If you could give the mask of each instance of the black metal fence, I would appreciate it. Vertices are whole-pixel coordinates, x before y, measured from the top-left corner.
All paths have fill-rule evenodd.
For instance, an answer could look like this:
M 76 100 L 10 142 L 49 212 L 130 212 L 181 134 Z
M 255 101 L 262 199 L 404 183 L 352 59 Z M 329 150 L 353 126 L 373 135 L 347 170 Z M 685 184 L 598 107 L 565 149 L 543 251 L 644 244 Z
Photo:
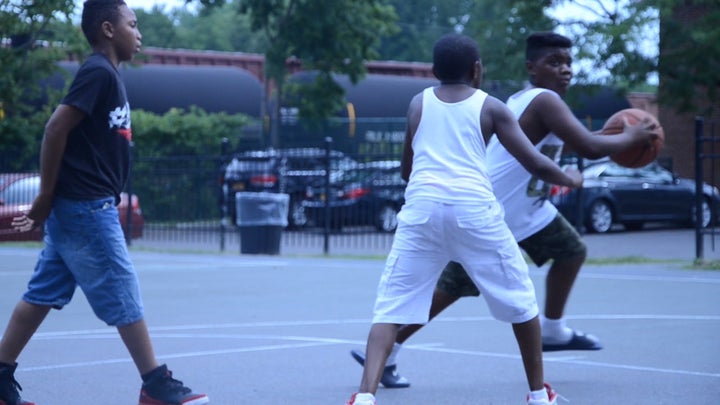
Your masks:
M 396 153 L 372 153 L 352 154 L 333 150 L 331 141 L 327 141 L 323 144 L 301 147 L 245 151 L 237 154 L 206 156 L 180 156 L 159 158 L 135 156 L 129 192 L 138 196 L 144 219 L 142 237 L 127 240 L 133 247 L 172 250 L 222 252 L 238 252 L 243 243 L 242 236 L 249 237 L 237 224 L 236 193 L 256 192 L 285 193 L 290 195 L 289 215 L 293 216 L 293 210 L 301 209 L 306 190 L 311 187 L 318 193 L 327 193 L 326 187 L 333 181 L 332 177 L 356 166 L 368 166 L 368 161 L 399 162 L 400 155 Z M 348 220 L 348 227 L 310 220 L 293 223 L 292 217 L 288 227 L 284 227 L 280 242 L 281 254 L 343 254 L 382 255 L 388 252 L 392 239 L 392 232 L 379 230 L 374 221 Z M 231 176 L 232 168 L 242 167 L 247 178 Z M 352 215 L 369 215 L 363 212 L 350 211 Z M 237 159 L 249 164 L 245 165 L 238 164 Z M 399 178 L 399 166 L 394 166 L 397 170 Z

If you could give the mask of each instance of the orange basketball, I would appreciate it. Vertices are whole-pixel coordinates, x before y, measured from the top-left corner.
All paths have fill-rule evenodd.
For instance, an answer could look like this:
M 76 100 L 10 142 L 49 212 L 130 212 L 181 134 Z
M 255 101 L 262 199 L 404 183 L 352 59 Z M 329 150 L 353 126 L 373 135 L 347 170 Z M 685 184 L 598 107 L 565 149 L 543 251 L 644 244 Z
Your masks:
M 639 144 L 610 156 L 613 161 L 625 167 L 634 168 L 642 167 L 650 163 L 656 159 L 664 144 L 664 132 L 657 119 L 651 113 L 638 109 L 632 108 L 622 110 L 612 115 L 605 123 L 600 133 L 607 135 L 617 134 L 624 131 L 623 117 L 631 125 L 635 125 L 643 120 L 647 118 L 658 127 L 656 130 L 658 137 L 652 142 L 648 144 Z

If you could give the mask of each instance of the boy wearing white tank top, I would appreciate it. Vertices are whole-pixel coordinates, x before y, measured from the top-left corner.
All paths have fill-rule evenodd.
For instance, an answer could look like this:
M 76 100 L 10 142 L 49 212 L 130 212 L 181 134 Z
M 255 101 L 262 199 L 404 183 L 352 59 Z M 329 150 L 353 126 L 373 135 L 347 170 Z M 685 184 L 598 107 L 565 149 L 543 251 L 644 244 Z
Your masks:
M 378 286 L 373 322 L 368 338 L 364 370 L 359 390 L 351 398 L 347 405 L 374 405 L 376 392 L 400 325 L 427 323 L 434 288 L 443 268 L 449 261 L 460 262 L 481 291 L 493 316 L 500 321 L 511 323 L 520 349 L 529 388 L 528 400 L 530 404 L 554 404 L 556 394 L 544 381 L 538 304 L 527 267 L 519 248 L 503 217 L 503 208 L 494 196 L 486 161 L 486 142 L 491 134 L 497 134 L 498 139 L 526 170 L 546 182 L 575 188 L 582 185 L 582 175 L 576 171 L 563 172 L 551 159 L 537 151 L 522 131 L 511 111 L 499 100 L 478 89 L 482 68 L 476 43 L 467 36 L 452 34 L 439 39 L 433 50 L 433 72 L 442 85 L 427 89 L 414 97 L 408 109 L 408 119 L 401 171 L 408 184 L 405 194 L 406 201 L 398 216 L 398 228 Z
M 572 350 L 600 350 L 602 346 L 597 338 L 568 327 L 563 316 L 566 303 L 577 275 L 586 257 L 586 246 L 575 229 L 548 200 L 550 184 L 528 171 L 499 137 L 493 136 L 488 142 L 486 162 L 494 192 L 505 209 L 505 220 L 518 243 L 538 267 L 552 260 L 546 280 L 545 311 L 541 318 L 543 351 Z M 530 84 L 527 88 L 511 96 L 506 104 L 537 151 L 557 162 L 566 143 L 581 156 L 587 158 L 599 158 L 627 148 L 634 144 L 651 141 L 656 135 L 652 124 L 644 122 L 634 126 L 626 125 L 624 132 L 615 136 L 598 135 L 585 129 L 562 99 L 570 83 L 572 76 L 570 48 L 572 44 L 568 38 L 552 32 L 537 32 L 527 38 L 526 63 Z M 459 262 L 451 261 L 445 268 L 436 286 L 429 317 L 433 318 L 463 296 L 478 296 L 481 292 Z M 397 373 L 397 356 L 402 344 L 423 325 L 404 325 L 399 331 L 380 381 L 386 388 L 404 388 L 410 385 L 409 381 Z M 364 363 L 364 353 L 354 350 L 350 353 L 360 363 Z

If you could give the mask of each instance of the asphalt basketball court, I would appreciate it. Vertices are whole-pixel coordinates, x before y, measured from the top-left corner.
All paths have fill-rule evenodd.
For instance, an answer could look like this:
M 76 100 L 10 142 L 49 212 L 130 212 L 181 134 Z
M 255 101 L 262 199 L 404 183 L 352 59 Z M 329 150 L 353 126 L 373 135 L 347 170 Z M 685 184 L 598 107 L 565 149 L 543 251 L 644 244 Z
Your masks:
M 383 264 L 382 260 L 302 257 L 156 253 L 134 251 L 132 255 L 141 279 L 148 323 L 159 359 L 168 363 L 177 378 L 198 391 L 208 392 L 212 404 L 249 404 L 270 405 L 301 404 L 332 405 L 344 404 L 359 383 L 361 369 L 348 354 L 351 349 L 364 348 L 378 276 Z M 587 265 L 577 282 L 568 310 L 572 326 L 600 337 L 606 349 L 595 352 L 558 352 L 545 354 L 546 378 L 564 398 L 558 404 L 717 404 L 720 390 L 720 272 L 689 270 L 687 261 L 666 261 L 652 265 Z M 524 404 L 527 389 L 521 363 L 510 326 L 491 319 L 482 299 L 463 299 L 409 341 L 400 356 L 400 372 L 414 384 L 409 389 L 380 389 L 377 396 L 380 405 L 399 404 Z M 71 304 L 61 311 L 53 311 L 22 355 L 17 375 L 25 396 L 41 405 L 123 405 L 136 403 L 141 382 L 115 330 L 97 321 L 80 291 Z M 39 249 L 0 246 L 0 322 L 3 328 L 16 301 L 23 292 Z M 543 294 L 544 269 L 531 268 L 540 298 Z

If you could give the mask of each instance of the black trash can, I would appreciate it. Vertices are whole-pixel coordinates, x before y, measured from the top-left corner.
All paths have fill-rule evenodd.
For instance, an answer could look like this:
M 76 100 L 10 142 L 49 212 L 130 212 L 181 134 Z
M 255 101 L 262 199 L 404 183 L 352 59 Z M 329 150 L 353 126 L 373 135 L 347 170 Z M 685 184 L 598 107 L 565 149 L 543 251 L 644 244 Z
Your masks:
M 245 254 L 266 254 L 275 255 L 279 254 L 282 231 L 288 224 L 287 220 L 289 205 L 289 195 L 280 193 L 254 192 L 238 192 L 236 196 L 236 208 L 237 218 L 236 222 L 240 231 L 240 253 Z

